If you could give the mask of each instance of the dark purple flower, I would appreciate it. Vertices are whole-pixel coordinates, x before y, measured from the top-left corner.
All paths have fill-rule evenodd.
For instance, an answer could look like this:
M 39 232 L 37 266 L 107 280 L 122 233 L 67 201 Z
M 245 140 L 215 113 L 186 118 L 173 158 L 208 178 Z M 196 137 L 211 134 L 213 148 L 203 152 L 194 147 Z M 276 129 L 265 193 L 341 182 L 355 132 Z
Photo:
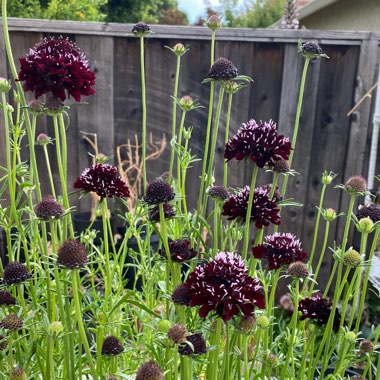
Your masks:
M 58 251 L 57 258 L 57 264 L 66 268 L 71 269 L 79 268 L 84 266 L 88 261 L 87 253 L 86 249 L 79 241 L 75 240 L 68 240 L 62 244 Z
M 54 219 L 61 217 L 64 212 L 64 209 L 62 205 L 58 203 L 58 202 L 53 196 L 49 195 L 46 195 L 42 200 L 42 201 L 37 204 L 35 209 L 36 215 L 39 219 L 45 220 L 49 220 Z
M 16 300 L 15 298 L 10 292 L 6 291 L 0 291 L 0 306 L 11 306 L 16 304 Z
M 316 41 L 308 41 L 304 43 L 300 43 L 299 48 L 299 52 L 305 56 L 308 56 L 312 58 L 316 58 L 322 55 L 322 50 L 319 45 Z
M 375 203 L 371 203 L 366 205 L 360 206 L 355 214 L 358 220 L 368 217 L 369 218 L 375 223 L 379 221 L 380 221 L 380 205 L 379 205 Z
M 157 205 L 161 203 L 166 203 L 174 199 L 175 194 L 171 185 L 167 182 L 159 178 L 154 181 L 148 185 L 144 199 L 147 204 L 152 205 Z
M 159 210 L 159 206 L 155 206 L 149 210 L 149 215 L 148 217 L 150 222 L 159 222 L 160 220 Z M 164 218 L 167 219 L 173 218 L 175 215 L 175 211 L 173 206 L 167 203 L 165 203 L 164 205 L 163 203 Z
M 132 33 L 139 36 L 142 35 L 148 34 L 150 33 L 150 29 L 149 25 L 144 22 L 137 22 L 132 28 Z
M 5 316 L 0 322 L 0 328 L 6 329 L 11 331 L 15 331 L 21 329 L 23 325 L 23 322 L 17 314 L 12 313 Z
M 186 337 L 186 342 L 183 343 L 178 346 L 178 352 L 182 355 L 186 355 L 188 356 L 205 354 L 207 351 L 206 343 L 202 334 L 200 333 L 195 333 L 197 334 L 193 334 Z M 188 342 L 192 343 L 191 344 L 191 345 L 187 343 Z
M 298 309 L 302 314 L 300 320 L 304 320 L 308 318 L 316 321 L 317 325 L 321 326 L 326 325 L 330 316 L 332 309 L 332 304 L 330 300 L 322 297 L 323 296 L 317 293 L 310 298 L 306 298 L 300 301 Z M 334 317 L 333 327 L 335 331 L 339 330 L 341 315 L 337 309 L 336 309 Z
M 51 92 L 55 98 L 60 98 L 63 102 L 66 98 L 66 94 L 71 95 L 78 103 L 81 99 L 81 95 L 86 96 L 92 95 L 96 92 L 93 88 L 95 84 L 95 73 L 90 70 L 90 66 L 85 56 L 74 43 L 63 37 L 52 37 L 50 38 L 45 38 L 34 46 L 25 57 L 19 59 L 21 65 L 21 69 L 18 75 L 20 81 L 24 81 L 23 88 L 25 92 L 29 91 L 34 92 L 36 99 L 45 94 Z
M 227 80 L 235 78 L 238 74 L 238 70 L 233 63 L 229 60 L 225 58 L 220 58 L 215 61 L 215 62 L 211 67 L 208 73 L 207 77 L 216 80 Z
M 79 189 L 85 192 L 94 192 L 99 196 L 103 198 L 107 197 L 111 198 L 115 196 L 124 198 L 130 196 L 129 188 L 125 182 L 118 173 L 118 169 L 116 167 L 109 164 L 97 164 L 84 170 L 74 184 L 74 188 Z
M 172 301 L 176 304 L 185 306 L 189 306 L 191 298 L 191 296 L 189 288 L 184 284 L 179 284 L 174 290 L 172 294 Z
M 268 261 L 270 270 L 277 269 L 284 265 L 288 265 L 293 262 L 300 261 L 305 262 L 307 255 L 302 249 L 300 240 L 296 238 L 296 236 L 290 233 L 279 233 L 277 232 L 264 238 L 264 243 L 253 248 L 253 256 L 260 259 L 264 258 Z
M 212 186 L 207 189 L 207 192 L 210 197 L 215 200 L 219 201 L 223 201 L 227 199 L 230 195 L 230 193 L 227 188 L 223 186 L 218 185 L 216 186 Z
M 260 122 L 259 124 L 253 119 L 251 119 L 241 127 L 238 131 L 228 142 L 225 147 L 224 158 L 228 161 L 234 158 L 238 160 L 248 159 L 254 162 L 257 166 L 262 168 L 266 165 L 270 166 L 274 166 L 276 161 L 280 159 L 288 160 L 291 149 L 291 144 L 289 138 L 279 135 L 277 132 L 276 124 L 271 120 L 268 122 Z
M 11 262 L 5 267 L 3 275 L 3 282 L 7 285 L 17 284 L 27 280 L 33 275 L 27 270 L 26 266 L 18 262 Z
M 168 242 L 170 252 L 171 260 L 177 262 L 181 263 L 190 260 L 196 256 L 197 252 L 193 249 L 190 246 L 190 241 L 185 239 L 181 240 L 177 240 Z M 164 249 L 160 249 L 158 252 L 162 257 L 166 258 L 166 253 Z
M 109 356 L 113 356 L 121 354 L 124 350 L 124 348 L 120 341 L 117 337 L 113 336 L 109 336 L 105 338 L 103 342 L 101 351 L 103 356 L 104 355 Z
M 148 361 L 148 362 L 143 363 L 138 369 L 135 380 L 163 380 L 164 378 L 164 374 L 160 367 L 156 362 L 152 361 Z
M 267 226 L 271 223 L 278 225 L 280 224 L 279 210 L 275 201 L 270 199 L 270 192 L 267 187 L 260 187 L 255 188 L 251 214 L 251 223 L 255 222 L 256 227 L 260 230 L 263 226 Z M 236 220 L 240 223 L 245 223 L 248 205 L 250 187 L 245 185 L 237 194 L 233 195 L 224 203 L 222 215 L 228 216 L 228 220 Z
M 367 190 L 367 181 L 363 176 L 359 175 L 355 175 L 348 178 L 344 186 L 345 186 L 346 191 L 352 194 L 361 193 L 365 193 Z
M 203 266 L 198 266 L 190 275 L 185 285 L 189 290 L 191 299 L 189 305 L 190 307 L 201 306 L 199 313 L 200 317 L 205 318 L 212 309 L 224 320 L 229 320 L 235 315 L 241 313 L 248 316 L 253 315 L 254 307 L 265 308 L 265 302 L 263 290 L 260 281 L 249 276 L 243 261 L 239 255 L 228 252 L 219 252 L 215 258 L 207 264 Z

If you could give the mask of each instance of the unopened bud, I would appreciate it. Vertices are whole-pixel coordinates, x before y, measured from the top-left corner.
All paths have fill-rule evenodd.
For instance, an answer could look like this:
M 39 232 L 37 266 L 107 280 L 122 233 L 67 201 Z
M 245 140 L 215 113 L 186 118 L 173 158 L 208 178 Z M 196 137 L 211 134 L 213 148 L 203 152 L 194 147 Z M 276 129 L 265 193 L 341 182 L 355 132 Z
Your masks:
M 374 222 L 369 217 L 365 217 L 365 218 L 360 219 L 357 224 L 357 230 L 361 233 L 370 233 L 374 225 Z
M 10 91 L 11 87 L 11 85 L 10 81 L 5 78 L 1 77 L 0 78 L 0 92 L 5 92 L 5 93 Z

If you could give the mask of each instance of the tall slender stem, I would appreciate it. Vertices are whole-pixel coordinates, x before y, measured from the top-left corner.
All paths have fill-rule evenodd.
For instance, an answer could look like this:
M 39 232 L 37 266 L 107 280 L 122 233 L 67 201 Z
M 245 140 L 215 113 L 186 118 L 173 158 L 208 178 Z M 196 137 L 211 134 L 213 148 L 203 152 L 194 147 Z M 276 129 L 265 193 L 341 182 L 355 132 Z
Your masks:
M 233 96 L 233 92 L 229 93 L 228 102 L 227 114 L 225 132 L 225 141 L 224 139 L 225 146 L 228 142 L 229 138 L 229 129 L 231 116 L 232 102 Z M 228 167 L 226 163 L 224 163 L 223 168 L 223 186 L 227 186 Z
M 141 80 L 142 102 L 142 161 L 143 183 L 143 191 L 145 195 L 147 183 L 146 172 L 146 124 L 147 114 L 146 95 L 145 72 L 144 44 L 144 36 L 140 36 L 140 64 Z

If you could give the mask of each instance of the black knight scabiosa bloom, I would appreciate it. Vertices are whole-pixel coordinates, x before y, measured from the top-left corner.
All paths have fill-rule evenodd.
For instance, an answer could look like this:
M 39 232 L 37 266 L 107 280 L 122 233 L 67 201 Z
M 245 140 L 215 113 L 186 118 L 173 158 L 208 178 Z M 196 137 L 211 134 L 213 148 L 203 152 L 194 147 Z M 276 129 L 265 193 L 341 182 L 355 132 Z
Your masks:
M 184 284 L 179 284 L 174 290 L 172 294 L 172 301 L 176 304 L 185 306 L 189 306 L 191 298 L 191 296 L 189 288 Z
M 317 293 L 310 298 L 306 298 L 300 301 L 298 309 L 302 314 L 300 318 L 301 321 L 308 318 L 316 321 L 317 325 L 322 326 L 326 325 L 330 316 L 332 309 L 332 304 L 330 300 L 322 297 L 323 296 Z M 336 332 L 339 328 L 341 315 L 337 309 L 336 310 L 334 316 L 333 328 Z
M 273 121 L 257 123 L 253 118 L 246 123 L 244 123 L 238 131 L 228 142 L 225 147 L 224 158 L 228 161 L 234 158 L 238 160 L 248 159 L 254 162 L 257 166 L 262 168 L 266 165 L 273 167 L 275 165 L 275 161 L 282 159 L 287 160 L 289 157 L 291 149 L 291 144 L 289 138 L 283 136 L 278 134 L 276 125 Z
M 142 36 L 146 35 L 150 33 L 150 27 L 144 22 L 137 22 L 132 28 L 132 33 L 137 36 Z
M 215 200 L 220 201 L 225 201 L 230 195 L 230 194 L 227 188 L 223 186 L 218 185 L 216 186 L 212 186 L 207 189 L 207 192 L 210 197 Z
M 302 249 L 300 240 L 296 238 L 296 236 L 290 233 L 277 233 L 264 237 L 264 243 L 253 248 L 253 257 L 260 259 L 264 258 L 268 261 L 270 270 L 278 269 L 284 265 L 288 265 L 294 262 L 299 261 L 305 262 L 307 255 Z
M 186 337 L 186 342 L 183 343 L 178 346 L 178 352 L 182 355 L 186 355 L 188 356 L 205 354 L 207 351 L 206 343 L 202 334 L 200 333 L 195 333 L 197 334 L 193 334 Z M 192 343 L 191 344 L 191 345 L 187 343 L 188 342 Z
M 149 361 L 147 362 L 142 364 L 138 369 L 135 380 L 163 380 L 164 378 L 164 374 L 158 364 L 153 361 Z
M 167 182 L 159 178 L 154 181 L 148 185 L 144 199 L 147 204 L 152 205 L 157 205 L 161 203 L 166 203 L 174 199 L 175 194 L 171 185 Z
M 278 225 L 280 224 L 279 210 L 275 201 L 270 199 L 270 192 L 266 186 L 255 188 L 250 221 L 255 223 L 255 226 L 259 229 L 263 228 L 263 226 L 267 226 L 271 223 Z M 249 186 L 245 186 L 236 194 L 231 196 L 224 202 L 222 215 L 227 216 L 229 220 L 236 220 L 240 223 L 245 223 L 246 215 L 247 213 L 250 188 Z
M 102 346 L 102 350 L 101 348 L 102 355 L 111 356 L 113 356 L 121 354 L 124 350 L 123 346 L 118 338 L 113 336 L 109 336 L 104 339 Z
M 16 300 L 12 294 L 6 291 L 0 291 L 0 306 L 11 306 L 16 304 Z
M 220 58 L 215 61 L 215 62 L 211 67 L 208 73 L 207 78 L 210 78 L 216 80 L 227 80 L 232 79 L 238 76 L 238 70 L 233 63 L 229 60 L 225 58 Z
M 79 241 L 75 240 L 68 240 L 59 248 L 57 258 L 57 264 L 66 268 L 71 269 L 80 268 L 84 266 L 88 261 L 87 253 L 86 249 Z
M 21 69 L 18 75 L 20 81 L 24 82 L 23 86 L 24 92 L 32 91 L 37 99 L 42 95 L 51 92 L 54 97 L 64 101 L 67 96 L 72 96 L 78 103 L 81 99 L 81 96 L 89 96 L 95 93 L 94 87 L 95 83 L 95 73 L 91 71 L 89 63 L 85 56 L 74 43 L 63 37 L 53 37 L 49 38 L 45 38 L 34 46 L 25 57 L 20 58 Z
M 182 343 L 186 341 L 186 338 L 188 334 L 188 330 L 187 327 L 181 324 L 174 324 L 169 330 L 167 334 L 168 338 L 173 342 L 176 344 Z
M 170 253 L 171 259 L 176 262 L 182 263 L 183 262 L 190 260 L 196 256 L 197 252 L 193 249 L 190 246 L 190 241 L 185 239 L 181 240 L 177 240 L 168 242 Z M 162 257 L 166 258 L 166 254 L 165 250 L 161 249 L 160 248 L 159 253 Z
M 371 203 L 363 206 L 360 206 L 355 214 L 358 220 L 362 219 L 363 218 L 369 218 L 375 223 L 379 221 L 380 221 L 380 205 L 379 205 L 375 203 Z
M 79 189 L 85 192 L 95 192 L 99 197 L 104 198 L 120 197 L 125 198 L 130 196 L 129 188 L 125 182 L 118 173 L 118 169 L 116 167 L 109 164 L 97 164 L 84 170 L 80 176 L 79 176 L 74 184 L 74 188 Z
M 253 315 L 254 307 L 265 308 L 265 302 L 263 290 L 260 281 L 249 276 L 248 271 L 242 259 L 239 255 L 228 252 L 219 252 L 214 259 L 204 266 L 198 266 L 189 276 L 185 284 L 189 291 L 191 299 L 190 300 L 189 307 L 200 306 L 199 313 L 200 317 L 205 318 L 209 312 L 213 311 L 225 321 L 230 320 L 233 316 L 241 313 L 248 316 Z
M 18 262 L 12 262 L 7 265 L 4 270 L 3 277 L 3 282 L 7 285 L 17 284 L 27 280 L 33 275 L 27 270 L 26 266 Z
M 56 219 L 60 217 L 61 217 L 64 212 L 64 209 L 62 205 L 58 203 L 58 202 L 53 196 L 49 195 L 46 195 L 42 200 L 42 201 L 37 204 L 35 210 L 36 216 L 40 219 L 47 221 L 47 220 Z

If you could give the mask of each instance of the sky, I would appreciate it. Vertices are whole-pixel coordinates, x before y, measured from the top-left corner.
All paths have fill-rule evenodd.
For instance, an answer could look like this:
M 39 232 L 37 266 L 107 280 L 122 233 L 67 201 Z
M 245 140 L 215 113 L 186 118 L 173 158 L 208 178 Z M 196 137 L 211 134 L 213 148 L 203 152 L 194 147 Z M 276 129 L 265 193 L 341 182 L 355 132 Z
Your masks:
M 200 0 L 178 0 L 178 8 L 186 13 L 188 16 L 190 23 L 192 23 L 197 20 L 199 16 L 205 16 L 204 12 L 207 6 L 206 3 L 210 4 L 212 8 L 213 7 L 217 7 L 219 4 L 219 0 L 206 0 L 208 1 Z

